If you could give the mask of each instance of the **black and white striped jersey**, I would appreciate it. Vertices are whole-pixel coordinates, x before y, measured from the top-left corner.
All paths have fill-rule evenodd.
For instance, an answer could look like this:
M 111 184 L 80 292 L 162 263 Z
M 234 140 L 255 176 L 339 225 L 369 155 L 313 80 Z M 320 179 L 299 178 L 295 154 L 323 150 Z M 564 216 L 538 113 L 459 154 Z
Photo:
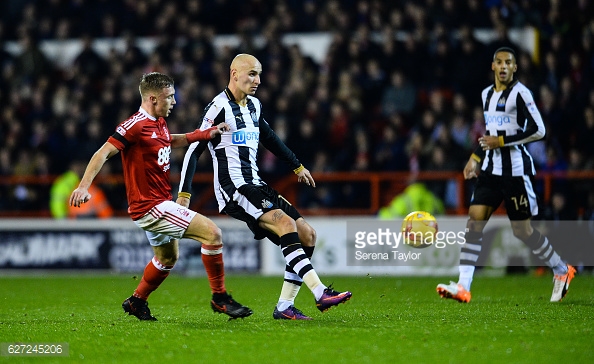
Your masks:
M 545 127 L 542 118 L 533 98 L 531 91 L 524 85 L 516 80 L 505 90 L 496 93 L 493 85 L 486 88 L 481 92 L 486 130 L 486 135 L 499 136 L 501 148 L 485 151 L 478 147 L 475 153 L 481 160 L 481 170 L 495 175 L 510 176 L 535 175 L 536 172 L 532 158 L 524 144 L 542 139 L 545 135 Z
M 197 160 L 208 145 L 213 161 L 215 193 L 220 212 L 240 187 L 246 184 L 259 185 L 265 184 L 258 174 L 257 157 L 260 142 L 276 156 L 290 165 L 292 169 L 298 168 L 301 164 L 293 152 L 282 142 L 271 128 L 262 115 L 262 105 L 258 98 L 247 95 L 247 105 L 241 107 L 235 100 L 230 90 L 227 88 L 217 95 L 209 105 L 205 108 L 200 129 L 204 130 L 224 122 L 230 126 L 230 130 L 209 141 L 201 141 L 193 143 L 189 146 L 183 161 L 179 191 L 191 193 L 191 182 L 195 172 Z

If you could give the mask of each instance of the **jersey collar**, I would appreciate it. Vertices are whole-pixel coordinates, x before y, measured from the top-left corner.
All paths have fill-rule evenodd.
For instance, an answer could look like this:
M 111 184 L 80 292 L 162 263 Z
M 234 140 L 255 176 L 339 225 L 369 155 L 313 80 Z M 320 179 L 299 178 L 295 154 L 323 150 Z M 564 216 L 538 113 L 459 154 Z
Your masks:
M 152 116 L 145 110 L 141 107 L 139 108 L 139 112 L 146 116 L 148 118 L 154 121 L 157 120 L 156 118 Z
M 230 101 L 236 101 L 235 98 L 232 93 L 228 87 L 226 87 L 224 91 L 224 92 Z
M 511 90 L 519 81 L 518 79 L 514 79 L 506 88 L 506 90 Z M 495 83 L 494 85 L 493 83 L 492 90 L 496 92 L 497 92 Z

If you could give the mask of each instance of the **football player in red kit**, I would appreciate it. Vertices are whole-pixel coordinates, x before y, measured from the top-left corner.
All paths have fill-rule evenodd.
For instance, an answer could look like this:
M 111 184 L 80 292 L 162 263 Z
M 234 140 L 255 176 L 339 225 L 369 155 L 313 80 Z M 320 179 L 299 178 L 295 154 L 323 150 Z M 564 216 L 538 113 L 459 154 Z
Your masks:
M 154 257 L 147 264 L 141 281 L 131 297 L 127 298 L 122 305 L 124 311 L 142 320 L 157 320 L 151 314 L 147 301 L 150 294 L 157 289 L 169 274 L 179 256 L 178 242 L 179 238 L 189 238 L 202 242 L 202 258 L 208 277 L 212 294 L 211 306 L 214 311 L 227 314 L 232 318 L 243 318 L 252 314 L 251 310 L 235 301 L 225 290 L 221 230 L 208 218 L 172 201 L 171 186 L 169 181 L 171 148 L 184 147 L 195 141 L 212 139 L 228 130 L 227 124 L 221 124 L 205 130 L 197 130 L 184 134 L 170 134 L 165 119 L 176 104 L 173 78 L 160 73 L 154 72 L 142 76 L 139 88 L 142 100 L 140 109 L 126 120 L 117 126 L 116 131 L 93 156 L 88 164 L 78 187 L 72 192 L 69 202 L 71 206 L 79 206 L 93 197 L 88 193 L 90 185 L 108 159 L 121 151 L 128 204 L 128 212 L 135 224 L 144 230 L 154 251 Z

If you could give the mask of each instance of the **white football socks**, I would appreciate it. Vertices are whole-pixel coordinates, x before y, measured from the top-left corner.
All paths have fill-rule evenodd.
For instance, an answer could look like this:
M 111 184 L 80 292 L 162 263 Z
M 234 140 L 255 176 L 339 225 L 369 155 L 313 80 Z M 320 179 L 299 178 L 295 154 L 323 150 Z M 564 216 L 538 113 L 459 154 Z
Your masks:
M 467 265 L 460 265 L 459 268 L 459 278 L 458 283 L 462 285 L 466 290 L 470 292 L 470 289 L 475 269 L 475 266 Z
M 300 289 L 300 286 L 290 282 L 284 281 L 279 299 L 277 306 L 278 311 L 284 311 L 292 305 L 294 305 L 294 301 Z
M 320 299 L 326 287 L 321 281 L 317 274 L 314 270 L 309 270 L 311 271 L 307 272 L 303 278 L 304 283 L 306 284 L 313 294 L 316 300 Z

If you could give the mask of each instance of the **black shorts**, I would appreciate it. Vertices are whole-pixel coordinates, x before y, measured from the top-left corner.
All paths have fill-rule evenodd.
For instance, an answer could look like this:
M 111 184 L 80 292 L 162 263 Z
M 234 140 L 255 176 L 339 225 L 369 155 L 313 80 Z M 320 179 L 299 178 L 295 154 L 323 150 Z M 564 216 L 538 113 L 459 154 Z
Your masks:
M 302 217 L 295 207 L 293 206 L 275 190 L 267 185 L 260 186 L 252 185 L 243 185 L 238 190 L 240 198 L 228 202 L 222 212 L 234 218 L 245 222 L 249 228 L 254 234 L 254 239 L 259 240 L 265 237 L 269 238 L 274 244 L 280 245 L 279 237 L 273 233 L 259 226 L 258 219 L 265 213 L 272 210 L 280 209 L 293 219 L 296 220 Z
M 532 217 L 538 215 L 538 201 L 533 186 L 533 176 L 500 176 L 481 171 L 478 177 L 473 194 L 471 198 L 470 205 L 487 205 L 496 210 L 504 200 L 507 213 L 510 220 L 524 220 Z

